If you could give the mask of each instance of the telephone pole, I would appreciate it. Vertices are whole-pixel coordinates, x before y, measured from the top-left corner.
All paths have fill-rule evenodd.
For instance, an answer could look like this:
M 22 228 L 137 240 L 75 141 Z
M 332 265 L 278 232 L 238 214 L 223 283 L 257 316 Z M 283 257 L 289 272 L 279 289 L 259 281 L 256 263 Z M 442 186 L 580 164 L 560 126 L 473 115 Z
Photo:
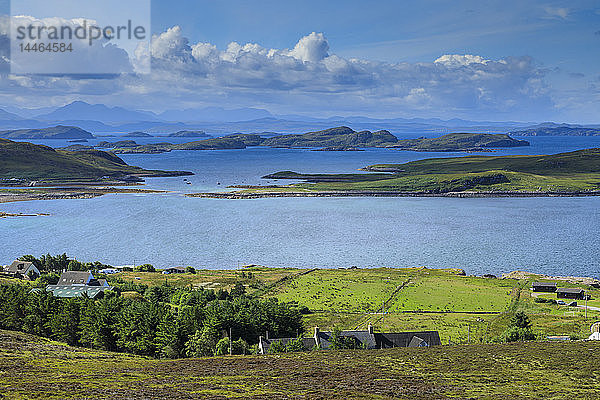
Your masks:
M 229 333 L 229 354 L 231 357 L 232 353 L 232 329 L 230 326 Z

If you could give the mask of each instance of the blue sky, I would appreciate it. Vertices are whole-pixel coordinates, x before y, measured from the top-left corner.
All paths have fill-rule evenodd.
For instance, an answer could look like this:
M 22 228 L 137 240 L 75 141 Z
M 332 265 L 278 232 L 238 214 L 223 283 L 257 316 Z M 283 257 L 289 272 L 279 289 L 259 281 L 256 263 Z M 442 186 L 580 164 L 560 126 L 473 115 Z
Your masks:
M 442 54 L 475 54 L 494 59 L 510 56 L 530 55 L 546 65 L 571 69 L 578 72 L 597 73 L 597 65 L 600 60 L 600 36 L 594 33 L 600 31 L 600 4 L 596 1 L 454 1 L 383 1 L 371 2 L 348 0 L 307 0 L 300 2 L 223 0 L 216 2 L 192 1 L 183 14 L 180 7 L 174 7 L 172 1 L 153 0 L 153 25 L 155 31 L 162 31 L 174 25 L 181 25 L 184 35 L 194 41 L 208 41 L 222 48 L 232 41 L 258 43 L 265 47 L 282 48 L 293 46 L 299 38 L 313 31 L 324 33 L 329 40 L 332 52 L 345 57 L 354 57 L 393 62 L 426 62 L 434 60 Z
M 81 82 L 46 91 L 54 104 L 79 99 L 104 103 L 113 96 L 126 107 L 132 104 L 157 111 L 173 106 L 190 107 L 213 105 L 262 107 L 276 113 L 301 113 L 320 116 L 343 115 L 461 118 L 496 120 L 558 121 L 599 123 L 600 89 L 600 4 L 596 1 L 376 1 L 305 0 L 301 2 L 224 0 L 218 1 L 180 1 L 152 0 L 152 29 L 159 41 L 152 48 L 153 74 L 145 77 L 123 77 L 114 82 Z

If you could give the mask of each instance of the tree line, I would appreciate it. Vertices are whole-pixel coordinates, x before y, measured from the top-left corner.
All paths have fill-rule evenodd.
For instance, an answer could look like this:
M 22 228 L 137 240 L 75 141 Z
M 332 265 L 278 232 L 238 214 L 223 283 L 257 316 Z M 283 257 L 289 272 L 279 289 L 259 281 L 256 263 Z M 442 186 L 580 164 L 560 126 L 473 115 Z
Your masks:
M 96 300 L 80 296 L 75 298 L 59 298 L 44 290 L 32 290 L 30 285 L 6 284 L 0 286 L 0 328 L 25 332 L 65 342 L 71 345 L 162 358 L 175 358 L 209 356 L 227 353 L 229 349 L 229 331 L 234 341 L 230 344 L 234 354 L 243 354 L 255 351 L 259 336 L 266 332 L 275 337 L 285 337 L 296 336 L 302 329 L 301 314 L 295 303 L 283 303 L 273 299 L 259 300 L 246 295 L 242 284 L 230 291 L 174 287 L 166 284 L 147 288 L 137 286 L 138 294 L 131 297 L 119 295 L 120 290 L 107 291 L 104 297 Z

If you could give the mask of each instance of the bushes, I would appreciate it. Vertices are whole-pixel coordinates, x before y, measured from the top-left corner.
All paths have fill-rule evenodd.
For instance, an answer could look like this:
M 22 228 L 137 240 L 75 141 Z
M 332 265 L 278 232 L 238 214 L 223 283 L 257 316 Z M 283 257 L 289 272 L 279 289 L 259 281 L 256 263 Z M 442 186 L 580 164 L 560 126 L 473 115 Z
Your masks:
M 244 355 L 249 354 L 249 347 L 248 343 L 241 338 L 237 340 L 233 341 L 231 346 L 232 354 L 237 355 Z M 218 355 L 225 355 L 229 354 L 229 349 L 230 339 L 227 337 L 220 339 L 217 344 L 215 354 Z
M 134 272 L 156 272 L 156 270 L 153 265 L 149 264 L 141 264 L 143 265 L 139 265 L 134 268 Z
M 189 266 L 185 268 L 185 272 L 188 273 L 192 274 L 196 274 L 196 269 L 193 267 Z
M 506 331 L 502 335 L 503 340 L 507 342 L 526 341 L 535 340 L 536 338 L 535 334 L 531 331 L 531 323 L 525 312 L 521 311 L 517 311 L 511 320 L 511 323 Z

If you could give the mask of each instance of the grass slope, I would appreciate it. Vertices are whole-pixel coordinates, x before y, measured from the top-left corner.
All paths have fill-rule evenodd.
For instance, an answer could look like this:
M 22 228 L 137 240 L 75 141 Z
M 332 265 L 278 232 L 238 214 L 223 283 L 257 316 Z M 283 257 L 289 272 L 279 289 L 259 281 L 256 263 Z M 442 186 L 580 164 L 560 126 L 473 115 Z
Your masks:
M 290 171 L 279 172 L 265 177 L 272 179 L 300 179 L 310 182 L 272 188 L 253 188 L 237 193 L 268 193 L 273 191 L 286 192 L 304 191 L 317 193 L 330 191 L 349 192 L 394 192 L 441 193 L 471 191 L 501 192 L 588 192 L 600 190 L 600 149 L 589 149 L 552 155 L 474 156 L 428 159 L 400 164 L 380 164 L 367 167 L 363 170 L 380 173 L 378 175 L 360 174 L 301 174 Z
M 49 147 L 25 142 L 15 142 L 5 139 L 0 139 L 0 178 L 12 178 L 46 180 L 96 179 L 106 176 L 117 178 L 127 175 L 146 176 L 175 176 L 189 173 L 147 170 L 126 164 L 123 160 L 111 153 L 95 150 L 74 152 L 55 150 Z
M 194 398 L 217 399 L 234 398 L 257 399 L 446 399 L 450 398 L 469 399 L 475 398 L 496 399 L 557 399 L 572 398 L 591 399 L 600 397 L 600 343 L 520 343 L 500 345 L 477 345 L 414 349 L 401 348 L 372 351 L 318 351 L 309 353 L 262 356 L 242 356 L 166 361 L 70 347 L 63 344 L 19 333 L 0 331 L 0 392 L 5 399 L 131 399 L 190 399 Z

